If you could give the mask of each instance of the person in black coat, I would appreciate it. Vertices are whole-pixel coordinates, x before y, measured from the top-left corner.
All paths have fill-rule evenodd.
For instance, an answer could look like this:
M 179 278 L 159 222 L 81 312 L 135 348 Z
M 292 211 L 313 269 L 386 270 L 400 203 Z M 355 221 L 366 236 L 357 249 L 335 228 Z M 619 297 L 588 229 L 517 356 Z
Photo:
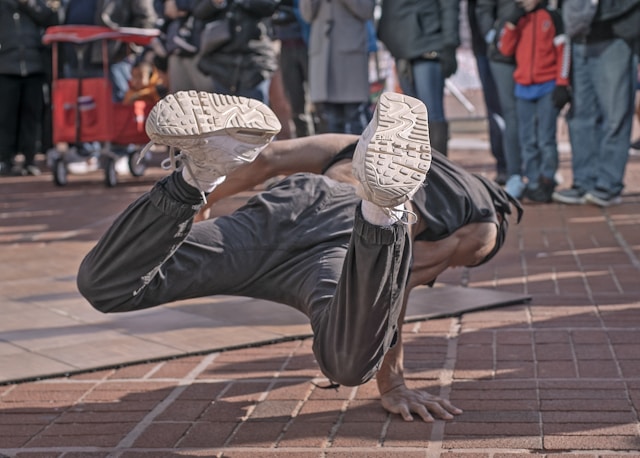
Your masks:
M 44 100 L 43 89 L 47 83 L 47 76 L 49 59 L 48 50 L 42 43 L 43 28 L 59 23 L 58 9 L 59 5 L 52 1 L 38 0 L 0 0 L 0 99 L 2 103 L 0 110 L 0 174 L 5 175 L 18 174 L 39 175 L 40 171 L 35 164 L 35 155 L 41 147 L 43 124 Z M 14 166 L 15 156 L 19 153 L 24 154 L 24 161 L 19 168 Z
M 279 4 L 274 0 L 198 0 L 192 12 L 193 16 L 207 24 L 222 20 L 228 21 L 229 33 L 228 40 L 214 47 L 205 45 L 206 39 L 202 39 L 198 69 L 213 79 L 215 92 L 229 95 L 242 96 L 256 99 L 268 104 L 270 81 L 278 66 L 277 54 L 274 42 L 269 33 L 269 20 Z
M 377 36 L 395 59 L 399 83 L 404 93 L 416 97 L 426 104 L 429 110 L 429 125 L 431 146 L 446 156 L 448 150 L 449 126 L 445 111 L 444 100 L 445 80 L 455 74 L 457 68 L 456 49 L 460 45 L 459 26 L 460 2 L 456 0 L 447 2 L 431 0 L 383 0 L 381 4 L 381 15 L 378 23 Z

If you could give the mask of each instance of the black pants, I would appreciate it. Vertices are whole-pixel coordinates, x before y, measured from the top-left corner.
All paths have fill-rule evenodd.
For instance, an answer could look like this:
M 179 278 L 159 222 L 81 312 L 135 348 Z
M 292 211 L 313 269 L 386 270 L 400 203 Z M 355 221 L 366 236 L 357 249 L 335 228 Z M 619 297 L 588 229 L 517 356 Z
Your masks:
M 41 148 L 42 142 L 44 102 L 43 87 L 46 82 L 46 75 L 42 73 L 23 77 L 16 75 L 0 75 L 0 162 L 7 164 L 12 163 L 16 154 L 22 152 L 25 157 L 25 165 L 32 165 L 36 154 Z
M 323 373 L 337 383 L 351 386 L 366 382 L 377 372 L 387 351 L 395 342 L 398 321 L 411 260 L 411 246 L 405 225 L 398 224 L 388 227 L 375 226 L 363 220 L 354 187 L 320 175 L 296 174 L 251 199 L 247 204 L 232 214 L 192 225 L 193 217 L 198 210 L 200 195 L 176 172 L 163 180 L 125 210 L 82 262 L 78 276 L 78 288 L 96 309 L 105 312 L 121 312 L 137 310 L 183 299 L 221 294 L 253 297 L 279 302 L 294 307 L 309 317 L 314 336 L 314 354 Z

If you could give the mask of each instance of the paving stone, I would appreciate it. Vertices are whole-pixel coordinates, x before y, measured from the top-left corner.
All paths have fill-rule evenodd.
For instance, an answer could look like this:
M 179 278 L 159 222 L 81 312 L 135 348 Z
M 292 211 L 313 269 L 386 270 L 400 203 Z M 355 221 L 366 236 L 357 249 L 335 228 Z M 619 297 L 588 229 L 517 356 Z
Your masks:
M 204 298 L 128 315 L 102 315 L 91 308 L 75 289 L 76 266 L 114 216 L 154 181 L 151 176 L 106 190 L 86 181 L 41 194 L 48 177 L 3 178 L 0 190 L 10 186 L 15 203 L 0 201 L 0 299 L 4 314 L 0 324 L 0 378 L 22 376 L 52 378 L 0 385 L 0 455 L 23 457 L 83 457 L 159 458 L 179 456 L 328 458 L 333 457 L 423 457 L 431 454 L 449 458 L 517 458 L 538 454 L 553 458 L 569 454 L 576 458 L 640 457 L 637 425 L 640 406 L 640 316 L 638 262 L 640 255 L 640 158 L 631 155 L 623 204 L 603 210 L 592 206 L 526 205 L 525 221 L 512 225 L 504 247 L 494 261 L 478 268 L 449 270 L 440 276 L 434 292 L 441 284 L 460 289 L 458 299 L 470 297 L 475 291 L 532 295 L 532 302 L 437 319 L 411 321 L 403 326 L 406 386 L 446 397 L 466 411 L 452 422 L 407 422 L 381 408 L 375 379 L 360 387 L 318 388 L 330 384 L 320 372 L 308 338 L 277 341 L 281 336 L 309 332 L 303 316 L 287 322 L 289 307 L 275 306 L 272 314 L 260 315 L 266 304 L 246 298 Z M 452 157 L 490 177 L 493 166 L 490 155 L 452 149 Z M 236 309 L 248 315 L 245 323 L 225 321 L 238 315 Z M 570 158 L 561 154 L 561 169 L 567 178 Z M 78 202 L 102 202 L 89 212 Z M 241 346 L 248 337 L 258 346 Z M 215 345 L 243 347 L 228 350 Z M 133 448 L 118 445 L 134 442 Z
M 332 447 L 376 447 L 381 441 L 382 422 L 352 422 L 341 424 L 332 442 Z
M 137 437 L 133 444 L 134 447 L 147 448 L 165 448 L 175 446 L 180 439 L 191 426 L 191 422 L 175 422 L 155 422 L 146 427 L 140 436 Z
M 223 447 L 233 431 L 237 428 L 238 423 L 221 421 L 215 422 L 200 421 L 192 425 L 179 441 L 176 445 L 180 448 L 212 448 Z

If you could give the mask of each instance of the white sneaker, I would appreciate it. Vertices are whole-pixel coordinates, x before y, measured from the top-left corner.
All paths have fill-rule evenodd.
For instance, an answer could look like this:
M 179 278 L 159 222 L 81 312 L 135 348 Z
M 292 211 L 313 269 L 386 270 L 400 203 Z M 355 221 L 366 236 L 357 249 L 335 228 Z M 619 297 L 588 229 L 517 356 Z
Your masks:
M 183 175 L 188 183 L 202 191 L 207 192 L 216 184 L 222 182 L 225 176 L 240 165 L 253 161 L 282 128 L 279 120 L 269 107 L 257 100 L 241 97 L 193 91 L 181 91 L 167 96 L 158 102 L 151 111 L 146 122 L 146 131 L 151 141 L 147 148 L 154 144 L 166 145 L 170 147 L 171 161 L 175 167 L 174 149 L 180 149 L 179 161 L 186 169 Z
M 363 199 L 371 202 L 382 208 L 393 208 L 409 200 L 424 182 L 431 163 L 431 150 L 429 136 L 427 109 L 420 100 L 401 94 L 385 92 L 380 97 L 372 120 L 362 134 L 356 147 L 352 163 L 353 174 L 361 184 L 356 193 Z

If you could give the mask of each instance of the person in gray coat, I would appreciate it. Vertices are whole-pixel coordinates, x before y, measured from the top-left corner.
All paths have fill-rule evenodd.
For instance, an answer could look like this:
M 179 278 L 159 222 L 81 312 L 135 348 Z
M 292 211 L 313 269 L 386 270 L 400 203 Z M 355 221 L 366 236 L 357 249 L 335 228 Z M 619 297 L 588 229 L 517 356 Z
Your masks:
M 368 105 L 369 97 L 369 59 L 367 22 L 373 19 L 376 0 L 300 0 L 299 6 L 301 15 L 311 26 L 309 42 L 309 71 L 310 99 L 315 105 L 325 132 L 360 134 L 369 121 Z

